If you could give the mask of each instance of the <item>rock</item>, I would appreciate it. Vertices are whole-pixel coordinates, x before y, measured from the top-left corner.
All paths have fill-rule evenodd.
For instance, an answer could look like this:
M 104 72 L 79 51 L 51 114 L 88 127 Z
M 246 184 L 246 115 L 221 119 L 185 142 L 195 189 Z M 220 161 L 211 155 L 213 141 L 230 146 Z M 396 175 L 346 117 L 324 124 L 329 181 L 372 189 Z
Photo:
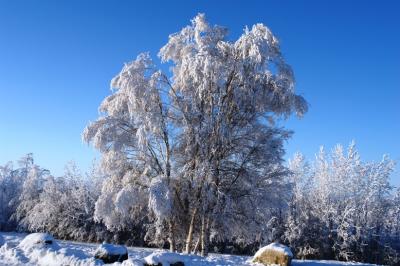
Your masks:
M 4 239 L 0 234 L 0 247 L 5 243 Z
M 35 248 L 46 248 L 59 249 L 59 247 L 55 241 L 52 235 L 45 233 L 33 233 L 28 235 L 22 240 L 18 246 L 20 248 L 24 250 L 27 250 Z
M 144 258 L 145 264 L 144 262 L 144 266 L 184 266 L 185 264 L 184 265 L 185 256 L 177 253 L 169 252 L 155 252 Z
M 291 265 L 291 261 L 293 257 L 293 255 L 289 247 L 286 246 L 281 244 L 276 243 L 272 243 L 268 245 L 264 247 L 263 247 L 256 252 L 252 261 L 256 263 L 260 263 L 266 265 L 272 265 L 287 266 Z
M 103 243 L 96 250 L 94 255 L 96 259 L 100 259 L 105 263 L 124 262 L 123 261 L 128 259 L 128 252 L 126 248 L 127 247 L 122 246 Z

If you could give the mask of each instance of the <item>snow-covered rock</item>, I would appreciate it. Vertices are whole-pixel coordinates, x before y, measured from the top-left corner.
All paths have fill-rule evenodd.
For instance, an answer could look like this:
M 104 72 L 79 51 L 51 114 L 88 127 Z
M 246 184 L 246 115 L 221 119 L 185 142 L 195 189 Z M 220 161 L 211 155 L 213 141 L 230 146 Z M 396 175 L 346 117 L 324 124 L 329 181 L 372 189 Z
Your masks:
M 186 261 L 189 257 L 193 257 L 192 256 L 186 255 L 187 256 L 177 253 L 170 252 L 166 252 L 158 251 L 160 252 L 155 252 L 144 258 L 145 262 L 144 266 L 184 266 Z
M 5 243 L 4 239 L 0 234 L 0 247 Z
M 286 246 L 278 243 L 272 243 L 259 249 L 254 256 L 253 261 L 257 263 L 261 263 L 265 265 L 273 265 L 286 266 L 291 265 L 291 262 L 293 258 L 293 255 L 289 247 Z
M 96 259 L 100 259 L 105 263 L 124 262 L 123 261 L 128 259 L 128 252 L 125 246 L 115 245 L 103 243 L 96 250 L 94 255 Z
M 55 241 L 52 235 L 45 233 L 33 233 L 28 235 L 22 240 L 18 246 L 20 248 L 25 251 L 27 251 L 33 249 L 49 248 L 55 250 L 59 249 L 58 245 Z

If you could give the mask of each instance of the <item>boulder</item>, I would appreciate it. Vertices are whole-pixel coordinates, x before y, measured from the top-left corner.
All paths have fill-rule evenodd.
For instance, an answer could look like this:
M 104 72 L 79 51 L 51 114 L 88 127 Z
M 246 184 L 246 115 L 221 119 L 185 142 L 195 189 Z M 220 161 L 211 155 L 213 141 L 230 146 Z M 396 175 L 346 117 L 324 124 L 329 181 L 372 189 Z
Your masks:
M 105 263 L 123 262 L 123 261 L 128 259 L 128 252 L 126 248 L 127 247 L 122 246 L 103 243 L 96 250 L 94 254 L 95 258 L 101 260 Z
M 256 263 L 260 263 L 266 265 L 272 265 L 287 266 L 291 265 L 291 261 L 293 257 L 293 255 L 289 247 L 286 246 L 278 243 L 272 243 L 268 245 L 263 247 L 256 252 L 252 261 Z
M 41 248 L 39 249 L 44 248 L 59 249 L 59 247 L 52 235 L 45 233 L 33 233 L 28 235 L 22 240 L 18 246 L 20 248 L 24 250 L 36 249 Z
M 144 262 L 144 266 L 185 266 L 184 262 L 186 258 L 185 256 L 178 253 L 168 252 L 155 252 L 144 258 L 145 264 Z

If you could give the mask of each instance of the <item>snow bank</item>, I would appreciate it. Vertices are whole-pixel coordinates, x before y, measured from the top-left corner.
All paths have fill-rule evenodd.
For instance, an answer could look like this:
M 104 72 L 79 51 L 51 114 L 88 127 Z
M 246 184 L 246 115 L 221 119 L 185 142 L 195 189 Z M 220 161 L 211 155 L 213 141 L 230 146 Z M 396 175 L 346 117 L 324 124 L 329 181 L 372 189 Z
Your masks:
M 272 243 L 259 249 L 254 256 L 255 257 L 262 256 L 260 255 L 264 253 L 268 250 L 272 250 L 277 252 L 282 253 L 289 256 L 289 257 L 293 258 L 293 255 L 289 247 L 286 246 L 278 243 Z
M 163 266 L 179 262 L 183 262 L 184 258 L 184 256 L 178 253 L 167 252 L 159 251 L 160 252 L 155 252 L 144 258 L 144 259 L 147 264 L 154 265 L 158 265 L 156 264 L 161 263 Z
M 207 264 L 207 263 L 203 257 L 195 255 L 192 255 L 176 253 L 163 251 L 157 251 L 144 258 L 145 263 L 152 265 L 156 265 L 160 263 L 164 266 L 164 265 L 168 265 L 180 262 L 182 262 L 186 265 L 203 265 Z
M 37 265 L 46 266 L 66 265 L 73 266 L 91 266 L 104 265 L 101 261 L 96 260 L 93 258 L 87 256 L 83 253 L 79 252 L 75 252 L 65 248 L 63 248 L 56 251 L 40 249 L 33 249 L 29 255 L 28 253 L 29 261 Z
M 60 248 L 51 234 L 41 233 L 34 233 L 29 235 L 28 235 L 15 247 L 10 247 L 7 245 L 0 253 L 4 255 L 9 263 L 10 262 L 18 261 L 20 264 L 14 263 L 12 265 L 31 265 L 52 266 L 59 265 L 82 266 L 90 266 L 101 265 L 102 263 L 86 255 L 82 252 L 83 251 L 65 248 Z
M 30 265 L 27 263 L 28 259 L 24 256 L 22 252 L 17 250 L 18 249 L 12 248 L 7 242 L 2 246 L 0 248 L 0 265 Z

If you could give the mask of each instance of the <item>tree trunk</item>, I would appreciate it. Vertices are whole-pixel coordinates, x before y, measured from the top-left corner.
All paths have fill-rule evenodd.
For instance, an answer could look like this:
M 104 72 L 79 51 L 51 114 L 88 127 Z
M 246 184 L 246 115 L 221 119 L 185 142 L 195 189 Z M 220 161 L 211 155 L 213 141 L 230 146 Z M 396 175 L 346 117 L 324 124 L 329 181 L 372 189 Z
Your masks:
M 194 254 L 196 254 L 197 255 L 199 250 L 200 242 L 200 238 L 201 237 L 197 238 L 197 240 L 193 250 Z
M 193 231 L 195 218 L 197 213 L 197 208 L 195 208 L 192 213 L 191 219 L 190 223 L 187 237 L 186 241 L 186 245 L 185 252 L 186 253 L 190 254 L 191 252 L 191 248 L 193 236 Z
M 169 240 L 168 238 L 170 245 L 170 250 L 171 252 L 175 252 L 176 248 L 175 241 L 175 230 L 174 225 L 172 221 L 169 221 Z
M 209 219 L 204 213 L 202 216 L 201 236 L 201 256 L 207 256 L 208 254 L 208 247 L 209 229 Z

